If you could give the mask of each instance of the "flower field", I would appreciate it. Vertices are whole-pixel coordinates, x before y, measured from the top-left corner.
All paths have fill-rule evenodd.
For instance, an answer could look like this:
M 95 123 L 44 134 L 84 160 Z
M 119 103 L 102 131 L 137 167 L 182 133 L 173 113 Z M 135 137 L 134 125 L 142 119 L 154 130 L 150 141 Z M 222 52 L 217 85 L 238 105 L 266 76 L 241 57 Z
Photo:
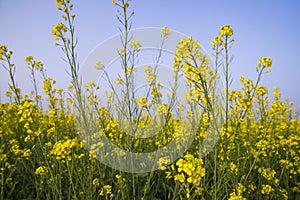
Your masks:
M 77 56 L 77 40 L 74 22 L 77 16 L 73 13 L 73 4 L 68 0 L 56 0 L 58 12 L 62 14 L 62 21 L 53 26 L 52 33 L 57 47 L 61 49 L 67 64 L 68 74 L 71 84 L 67 89 L 57 88 L 55 79 L 47 76 L 44 64 L 28 55 L 25 60 L 32 81 L 32 91 L 28 94 L 23 94 L 14 75 L 18 68 L 13 63 L 13 53 L 5 44 L 0 44 L 0 62 L 10 78 L 10 82 L 6 94 L 8 101 L 0 103 L 0 199 L 134 199 L 138 200 L 176 199 L 300 199 L 300 131 L 299 108 L 286 98 L 282 97 L 278 87 L 269 89 L 260 84 L 264 75 L 271 72 L 272 60 L 268 57 L 262 57 L 253 68 L 257 73 L 257 80 L 240 77 L 241 90 L 230 89 L 230 51 L 234 43 L 234 29 L 229 25 L 220 26 L 219 34 L 211 41 L 214 54 L 210 57 L 204 53 L 200 43 L 192 37 L 183 38 L 178 41 L 171 68 L 173 72 L 174 83 L 167 94 L 158 80 L 157 75 L 158 65 L 144 66 L 145 82 L 147 86 L 145 94 L 136 93 L 134 83 L 137 58 L 142 46 L 139 42 L 130 36 L 131 20 L 135 17 L 130 0 L 113 0 L 112 4 L 116 7 L 123 48 L 118 50 L 122 75 L 112 81 L 111 90 L 106 92 L 106 99 L 98 93 L 100 85 L 95 82 L 82 84 Z M 161 152 L 152 157 L 150 153 L 137 160 L 122 151 L 101 153 L 109 148 L 103 137 L 112 144 L 136 155 L 146 152 Z M 179 78 L 184 78 L 188 90 L 184 95 L 184 103 L 176 102 L 178 83 Z M 161 29 L 161 47 L 165 44 L 172 33 L 166 26 Z M 100 73 L 106 74 L 106 67 L 100 61 L 94 65 Z M 166 154 L 158 150 L 172 143 L 172 149 Z M 115 93 L 117 87 L 121 92 L 119 96 Z M 162 52 L 162 48 L 158 48 L 158 56 Z M 156 134 L 146 138 L 150 132 Z M 39 85 L 42 76 L 43 85 Z

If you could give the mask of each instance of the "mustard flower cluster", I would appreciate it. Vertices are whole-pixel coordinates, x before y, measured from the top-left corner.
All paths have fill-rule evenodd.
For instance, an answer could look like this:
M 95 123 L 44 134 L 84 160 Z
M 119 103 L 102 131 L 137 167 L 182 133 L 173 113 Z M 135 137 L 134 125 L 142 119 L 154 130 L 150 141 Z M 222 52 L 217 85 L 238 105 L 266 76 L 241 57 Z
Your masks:
M 170 34 L 170 28 L 168 26 L 164 26 L 161 30 L 161 36 L 167 38 L 168 38 Z
M 267 69 L 267 73 L 271 72 L 270 71 L 271 66 L 272 68 L 272 61 L 270 57 L 263 57 L 265 58 L 261 58 L 258 62 L 256 69 L 257 73 L 258 72 L 261 70 Z
M 199 186 L 201 181 L 201 178 L 205 176 L 205 168 L 202 167 L 203 163 L 202 159 L 200 158 L 196 158 L 192 155 L 191 154 L 187 154 L 182 158 L 180 158 L 176 163 L 178 175 L 177 173 L 174 177 L 175 182 L 176 181 L 178 181 L 182 183 L 186 181 L 187 182 L 192 184 L 195 186 Z
M 10 58 L 12 54 L 12 51 L 8 51 L 8 50 L 7 46 L 3 45 L 0 45 L 0 60 L 4 60 L 4 57 Z
M 230 47 L 233 45 L 234 39 L 232 37 L 234 32 L 233 28 L 229 25 L 224 25 L 220 27 L 219 35 L 214 38 L 213 39 L 211 43 L 212 45 L 212 49 L 216 51 L 217 54 L 221 53 L 222 50 L 224 50 L 224 47 L 229 44 L 229 48 Z M 227 40 L 231 38 L 233 39 L 229 40 Z
M 77 151 L 84 148 L 84 145 L 79 139 L 75 138 L 73 139 L 69 139 L 56 142 L 53 146 L 52 150 L 50 150 L 50 155 L 54 156 L 57 160 L 62 160 L 62 162 L 69 161 L 73 160 L 72 159 L 72 157 L 79 158 L 79 159 L 85 155 L 81 154 L 77 155 L 76 153 L 76 149 Z
M 231 26 L 229 25 L 223 25 L 220 29 L 219 35 L 223 37 L 228 37 L 229 39 L 232 35 L 233 36 L 234 31 L 233 30 Z
M 53 35 L 57 37 L 62 37 L 63 35 L 63 33 L 67 32 L 67 27 L 61 22 L 53 26 L 52 32 L 52 36 Z
M 246 191 L 246 187 L 244 186 L 240 183 L 239 182 L 236 188 L 231 194 L 230 192 L 230 196 L 229 200 L 247 200 L 245 199 L 247 198 L 243 197 L 243 193 Z
M 206 174 L 206 170 L 203 166 L 203 160 L 200 158 L 195 157 L 191 154 L 187 153 L 176 161 L 176 163 L 171 165 L 167 167 L 164 165 L 170 161 L 165 159 L 160 159 L 158 163 L 161 167 L 161 170 L 165 171 L 166 177 L 168 179 L 172 179 L 176 182 L 181 185 L 185 188 L 184 197 L 185 195 L 188 200 L 191 196 L 201 196 L 203 189 L 201 186 L 201 182 L 203 178 Z
M 131 40 L 130 45 L 134 50 L 135 52 L 139 52 L 140 50 L 141 45 L 138 41 L 134 40 Z

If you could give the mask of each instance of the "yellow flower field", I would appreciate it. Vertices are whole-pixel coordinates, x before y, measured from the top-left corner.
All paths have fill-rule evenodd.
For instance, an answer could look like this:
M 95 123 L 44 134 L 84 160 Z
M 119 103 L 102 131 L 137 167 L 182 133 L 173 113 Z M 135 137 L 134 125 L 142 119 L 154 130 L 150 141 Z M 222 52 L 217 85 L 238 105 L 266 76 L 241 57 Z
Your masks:
M 93 82 L 82 85 L 76 51 L 77 40 L 74 22 L 78 16 L 73 13 L 73 4 L 68 0 L 56 0 L 58 12 L 62 14 L 62 21 L 53 26 L 52 33 L 57 47 L 61 48 L 68 65 L 68 72 L 71 78 L 71 85 L 65 90 L 55 86 L 56 81 L 47 75 L 43 63 L 29 56 L 24 59 L 32 79 L 33 89 L 29 94 L 23 94 L 14 75 L 17 68 L 13 63 L 13 53 L 5 44 L 0 44 L 0 61 L 10 78 L 10 82 L 6 95 L 9 101 L 0 103 L 0 199 L 135 199 L 139 200 L 170 199 L 300 199 L 300 131 L 299 108 L 286 98 L 282 97 L 278 87 L 267 88 L 260 84 L 264 74 L 271 72 L 272 60 L 268 57 L 262 57 L 252 69 L 257 72 L 257 80 L 240 77 L 241 90 L 231 90 L 230 85 L 230 51 L 234 43 L 234 29 L 229 25 L 220 26 L 219 34 L 212 40 L 213 59 L 209 58 L 202 50 L 201 44 L 192 37 L 183 38 L 178 41 L 172 67 L 175 80 L 183 77 L 189 90 L 184 95 L 185 103 L 175 105 L 176 84 L 169 94 L 164 93 L 162 85 L 158 82 L 156 66 L 144 66 L 145 82 L 148 88 L 147 94 L 143 96 L 135 95 L 133 85 L 135 66 L 135 56 L 139 54 L 142 46 L 139 42 L 128 36 L 130 29 L 129 23 L 135 15 L 129 0 L 113 0 L 112 4 L 116 7 L 118 20 L 122 28 L 123 48 L 118 50 L 121 59 L 120 68 L 123 75 L 114 80 L 122 92 L 123 96 L 116 96 L 113 86 L 111 92 L 107 92 L 107 98 L 103 100 L 97 92 L 100 86 Z M 141 169 L 151 161 L 158 169 L 132 173 L 108 166 L 102 159 L 123 158 L 128 165 L 132 160 L 121 151 L 102 154 L 103 149 L 108 148 L 102 137 L 107 138 L 112 144 L 130 152 L 139 153 L 155 151 L 169 144 L 176 139 L 172 155 L 158 158 L 149 156 L 136 165 Z M 171 34 L 168 26 L 161 29 L 161 40 L 162 46 Z M 105 73 L 105 66 L 101 62 L 95 63 L 97 70 Z M 41 75 L 43 82 L 41 89 L 37 82 Z M 219 92 L 218 84 L 223 81 L 224 88 Z M 100 100 L 105 101 L 106 105 L 99 105 Z M 146 137 L 149 132 L 156 133 L 150 137 Z M 129 135 L 130 130 L 139 135 Z M 219 74 L 225 74 L 224 81 Z M 176 152 L 183 153 L 176 158 Z M 192 142 L 188 143 L 191 136 Z

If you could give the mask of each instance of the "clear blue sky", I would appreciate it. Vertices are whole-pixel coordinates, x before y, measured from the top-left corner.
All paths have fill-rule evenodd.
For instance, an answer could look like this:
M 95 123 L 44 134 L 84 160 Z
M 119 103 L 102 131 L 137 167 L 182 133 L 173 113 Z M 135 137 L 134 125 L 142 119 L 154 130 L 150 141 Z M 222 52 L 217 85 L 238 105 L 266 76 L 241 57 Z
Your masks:
M 265 75 L 262 83 L 272 90 L 274 86 L 278 86 L 283 93 L 283 97 L 287 97 L 300 106 L 300 66 L 299 62 L 300 32 L 300 1 L 296 0 L 285 1 L 279 0 L 254 0 L 248 1 L 232 0 L 228 1 L 198 0 L 177 1 L 173 0 L 155 0 L 141 1 L 133 0 L 131 4 L 136 14 L 133 19 L 133 28 L 150 27 L 162 27 L 166 25 L 173 29 L 192 36 L 199 41 L 206 50 L 211 53 L 210 42 L 217 34 L 220 26 L 228 23 L 234 28 L 236 41 L 231 53 L 235 56 L 231 66 L 231 70 L 234 80 L 232 88 L 237 88 L 239 83 L 238 79 L 241 75 L 254 79 L 256 75 L 255 67 L 259 58 L 267 56 L 271 57 L 273 61 L 272 73 Z M 4 44 L 14 51 L 13 61 L 16 65 L 18 85 L 26 91 L 30 91 L 31 83 L 24 59 L 27 55 L 31 55 L 44 63 L 49 75 L 58 81 L 57 86 L 66 88 L 69 79 L 64 71 L 68 68 L 62 59 L 63 55 L 60 49 L 53 45 L 54 41 L 51 32 L 52 26 L 61 20 L 59 12 L 55 10 L 56 4 L 54 0 L 28 0 L 24 1 L 16 0 L 0 0 L 0 44 Z M 81 64 L 94 47 L 109 37 L 118 33 L 118 23 L 116 19 L 116 7 L 112 5 L 110 0 L 88 0 L 84 1 L 74 0 L 74 10 L 76 14 L 76 29 L 79 40 L 78 51 L 78 57 Z M 4 100 L 4 94 L 7 88 L 8 78 L 5 70 L 0 68 L 0 81 L 1 99 Z

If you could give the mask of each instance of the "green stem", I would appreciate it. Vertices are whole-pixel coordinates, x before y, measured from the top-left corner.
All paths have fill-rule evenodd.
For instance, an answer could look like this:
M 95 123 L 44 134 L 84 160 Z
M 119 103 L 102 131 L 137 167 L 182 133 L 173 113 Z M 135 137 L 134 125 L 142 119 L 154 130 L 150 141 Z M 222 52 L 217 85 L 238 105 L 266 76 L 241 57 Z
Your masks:
M 225 117 L 225 130 L 227 134 L 228 126 L 228 119 L 229 115 L 228 117 L 229 107 L 229 62 L 228 45 L 228 36 L 226 36 L 225 39 L 225 77 L 226 81 L 225 79 L 226 87 L 226 95 L 225 99 L 226 98 L 225 102 L 226 106 Z

